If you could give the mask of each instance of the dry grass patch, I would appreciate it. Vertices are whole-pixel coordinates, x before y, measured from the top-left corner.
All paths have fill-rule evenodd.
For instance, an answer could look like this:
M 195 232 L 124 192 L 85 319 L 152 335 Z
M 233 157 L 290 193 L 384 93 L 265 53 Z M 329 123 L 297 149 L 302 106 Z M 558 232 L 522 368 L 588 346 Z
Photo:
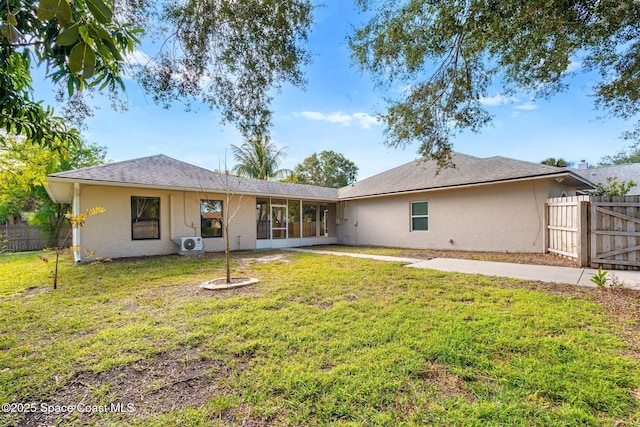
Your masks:
M 104 372 L 78 371 L 54 394 L 43 404 L 53 406 L 57 405 L 67 407 L 78 404 L 104 406 L 106 411 L 113 411 L 113 421 L 129 422 L 138 417 L 153 416 L 175 411 L 181 411 L 190 408 L 200 408 L 213 397 L 227 395 L 224 382 L 230 375 L 230 369 L 221 361 L 199 356 L 196 348 L 162 353 L 151 359 L 145 359 Z M 52 425 L 61 421 L 77 424 L 89 424 L 100 420 L 100 413 L 74 411 L 68 414 L 34 412 L 20 422 L 27 426 Z

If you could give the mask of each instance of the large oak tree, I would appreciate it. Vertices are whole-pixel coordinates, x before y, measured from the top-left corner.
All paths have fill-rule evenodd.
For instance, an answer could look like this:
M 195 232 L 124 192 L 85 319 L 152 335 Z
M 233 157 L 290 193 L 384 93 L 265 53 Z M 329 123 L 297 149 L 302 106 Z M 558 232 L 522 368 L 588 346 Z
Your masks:
M 405 0 L 390 2 L 371 0 L 357 0 L 370 17 L 369 21 L 354 33 L 350 40 L 355 62 L 381 85 L 393 84 L 406 89 L 400 97 L 391 100 L 387 111 L 380 115 L 387 128 L 387 144 L 398 148 L 414 142 L 420 143 L 419 153 L 444 165 L 450 162 L 453 134 L 465 130 L 478 131 L 492 120 L 480 101 L 498 86 L 506 94 L 524 91 L 539 97 L 548 97 L 566 88 L 570 81 L 572 61 L 580 60 L 584 71 L 594 71 L 601 77 L 593 86 L 594 99 L 597 105 L 622 118 L 635 118 L 640 108 L 640 2 L 633 0 Z
M 310 0 L 161 0 L 159 4 L 148 0 L 127 0 L 138 16 L 153 16 L 142 23 L 163 45 L 153 60 L 143 66 L 138 75 L 145 88 L 153 94 L 156 101 L 168 105 L 177 100 L 196 99 L 220 111 L 224 121 L 236 125 L 246 139 L 258 134 L 266 135 L 271 124 L 272 113 L 270 105 L 274 95 L 285 82 L 302 88 L 306 82 L 301 68 L 311 60 L 305 46 L 312 21 L 312 6 Z
M 36 101 L 31 84 L 33 66 L 45 67 L 48 78 L 64 87 L 67 96 L 94 90 L 117 94 L 124 90 L 123 78 L 130 53 L 138 46 L 139 29 L 144 29 L 146 46 L 159 45 L 159 49 L 134 75 L 155 100 L 167 106 L 177 100 L 197 99 L 219 110 L 226 122 L 236 125 L 244 135 L 266 134 L 271 123 L 271 102 L 275 92 L 285 83 L 304 87 L 302 66 L 310 60 L 304 46 L 311 23 L 312 6 L 309 0 L 121 0 L 114 3 L 110 0 L 0 0 L 0 65 L 2 69 L 0 80 L 0 135 L 21 135 L 52 148 L 79 141 L 79 136 L 48 108 Z M 82 98 L 72 99 L 80 110 L 87 108 Z
M 340 188 L 346 186 L 355 182 L 357 175 L 359 169 L 354 162 L 346 158 L 343 154 L 328 150 L 324 150 L 319 153 L 315 153 L 307 157 L 299 164 L 295 168 L 292 177 L 290 181 L 304 184 L 328 187 L 333 188 Z

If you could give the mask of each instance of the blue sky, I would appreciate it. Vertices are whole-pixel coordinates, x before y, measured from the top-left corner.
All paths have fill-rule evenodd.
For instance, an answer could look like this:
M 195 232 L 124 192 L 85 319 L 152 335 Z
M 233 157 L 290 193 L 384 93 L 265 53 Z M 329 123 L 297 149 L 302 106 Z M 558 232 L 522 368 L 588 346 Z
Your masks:
M 308 81 L 307 90 L 286 86 L 273 102 L 274 116 L 272 139 L 277 145 L 287 147 L 283 167 L 292 168 L 307 156 L 323 150 L 332 150 L 342 153 L 359 167 L 358 179 L 363 179 L 417 158 L 417 144 L 403 149 L 391 149 L 384 146 L 383 127 L 375 121 L 375 114 L 384 110 L 383 93 L 374 88 L 370 78 L 352 66 L 346 37 L 360 19 L 353 1 L 333 1 L 315 10 L 315 22 L 308 46 L 314 61 L 305 70 Z M 456 151 L 481 157 L 502 156 L 537 162 L 549 157 L 561 157 L 576 163 L 583 159 L 592 164 L 627 147 L 630 143 L 618 138 L 627 127 L 623 121 L 615 119 L 599 120 L 603 112 L 595 110 L 590 93 L 593 82 L 580 73 L 580 63 L 576 62 L 577 77 L 572 80 L 571 90 L 555 96 L 550 101 L 532 101 L 525 93 L 507 99 L 498 92 L 492 93 L 484 102 L 495 121 L 478 134 L 468 133 L 456 136 L 453 142 Z M 242 138 L 232 125 L 222 125 L 218 113 L 203 106 L 197 111 L 185 112 L 183 106 L 177 105 L 168 110 L 154 104 L 150 96 L 145 96 L 133 81 L 127 81 L 128 112 L 112 111 L 106 98 L 95 100 L 100 108 L 94 117 L 87 120 L 87 129 L 83 134 L 88 142 L 106 146 L 109 160 L 118 161 L 160 153 L 211 169 L 218 169 L 227 157 L 228 165 L 233 165 L 230 144 L 241 145 Z M 36 98 L 48 100 L 52 99 L 46 83 L 36 85 Z

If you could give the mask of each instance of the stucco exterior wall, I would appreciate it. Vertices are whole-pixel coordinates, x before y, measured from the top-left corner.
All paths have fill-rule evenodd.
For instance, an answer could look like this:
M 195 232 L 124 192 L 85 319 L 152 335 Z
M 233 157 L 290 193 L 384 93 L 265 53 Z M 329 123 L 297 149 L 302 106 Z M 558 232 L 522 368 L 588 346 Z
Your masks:
M 549 197 L 570 189 L 549 180 L 538 180 L 428 192 L 413 194 L 346 201 L 347 219 L 341 219 L 339 227 L 339 243 L 349 245 L 370 245 L 425 249 L 438 249 L 511 252 L 543 252 L 544 202 Z M 411 231 L 411 202 L 429 202 L 429 231 Z
M 89 217 L 81 231 L 80 244 L 84 259 L 87 251 L 92 251 L 97 256 L 114 258 L 149 255 L 160 255 L 176 253 L 179 247 L 173 241 L 184 236 L 200 236 L 200 199 L 226 200 L 226 194 L 202 194 L 190 192 L 89 185 L 82 185 L 80 189 L 80 211 L 99 206 L 105 208 L 106 212 Z M 150 240 L 133 240 L 131 234 L 131 196 L 160 197 L 160 239 Z M 240 201 L 240 209 L 230 224 L 230 245 L 232 250 L 245 249 L 255 249 L 256 236 L 255 217 L 255 197 L 245 196 L 240 200 L 239 196 L 232 200 L 232 214 Z M 224 238 L 204 238 L 205 251 L 222 251 L 226 248 Z
M 543 209 L 546 198 L 564 195 L 575 195 L 575 189 L 552 180 L 531 180 L 509 183 L 348 201 L 328 204 L 328 236 L 337 236 L 338 243 L 350 245 L 370 245 L 428 249 L 448 249 L 482 251 L 543 252 Z M 107 212 L 91 216 L 81 230 L 79 243 L 84 259 L 90 258 L 85 254 L 90 251 L 96 256 L 113 258 L 177 253 L 178 247 L 174 242 L 184 236 L 200 236 L 200 199 L 222 200 L 226 204 L 226 195 L 192 192 L 81 184 L 80 189 L 80 211 L 97 206 L 104 207 Z M 232 199 L 231 213 L 241 204 L 230 225 L 230 245 L 232 250 L 255 250 L 257 242 L 256 215 L 256 197 L 244 196 Z M 160 240 L 133 240 L 131 234 L 131 196 L 160 197 Z M 429 231 L 411 231 L 411 202 L 429 202 Z M 205 251 L 216 252 L 225 250 L 225 238 L 204 238 Z

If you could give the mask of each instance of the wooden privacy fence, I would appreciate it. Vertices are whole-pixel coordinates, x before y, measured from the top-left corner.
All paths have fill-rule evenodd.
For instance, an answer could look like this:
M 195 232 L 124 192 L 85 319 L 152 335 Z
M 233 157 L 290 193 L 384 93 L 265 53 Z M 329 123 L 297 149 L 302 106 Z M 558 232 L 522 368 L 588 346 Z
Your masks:
M 601 265 L 605 268 L 614 269 L 640 269 L 640 196 L 632 196 L 628 197 L 592 197 L 590 207 L 590 264 L 594 266 Z
M 547 251 L 553 253 L 577 259 L 580 265 L 587 265 L 588 261 L 588 239 L 587 235 L 588 225 L 588 210 L 589 196 L 574 196 L 548 199 L 546 204 L 545 213 L 546 232 L 545 235 L 545 246 Z
M 547 251 L 576 259 L 581 266 L 602 267 L 608 269 L 617 269 L 640 270 L 640 196 L 613 197 L 607 196 L 577 196 L 548 199 L 545 208 L 545 247 Z
M 4 244 L 6 250 L 12 252 L 39 250 L 45 248 L 60 246 L 71 246 L 71 237 L 64 241 L 70 229 L 70 226 L 63 227 L 60 232 L 60 237 L 57 242 L 53 239 L 49 238 L 39 227 L 32 225 L 25 224 L 13 225 L 8 224 L 0 226 L 0 250 Z

